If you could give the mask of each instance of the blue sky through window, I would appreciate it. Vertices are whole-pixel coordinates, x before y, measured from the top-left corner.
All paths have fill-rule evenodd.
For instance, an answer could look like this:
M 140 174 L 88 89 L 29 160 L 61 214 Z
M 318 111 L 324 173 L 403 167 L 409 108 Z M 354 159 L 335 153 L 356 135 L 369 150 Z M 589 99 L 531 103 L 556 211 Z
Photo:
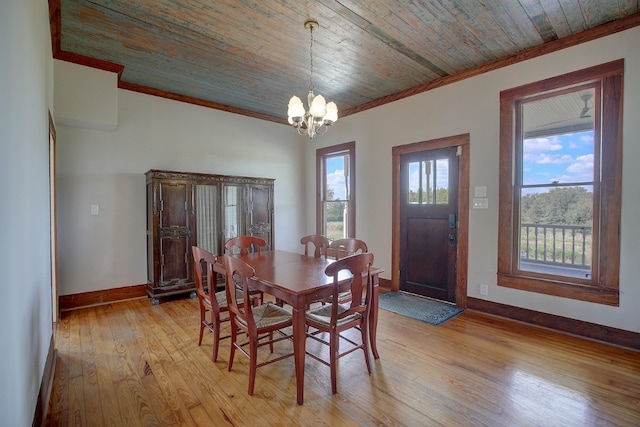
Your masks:
M 343 200 L 346 194 L 346 180 L 344 171 L 345 169 L 345 156 L 340 156 L 336 157 L 330 157 L 326 159 L 326 180 L 327 188 L 333 190 L 334 194 L 334 199 Z
M 427 190 L 428 186 L 432 186 L 434 177 L 430 177 L 431 181 L 428 185 L 424 176 L 420 177 L 420 163 L 422 163 L 424 174 L 425 161 L 421 162 L 412 162 L 408 164 L 409 182 L 409 190 L 416 192 L 419 190 L 420 179 L 422 178 L 423 184 L 423 190 Z M 441 188 L 448 188 L 449 166 L 448 160 L 446 159 L 439 159 L 435 160 L 436 164 L 435 171 L 436 169 L 435 183 L 436 189 Z
M 539 138 L 535 138 L 524 140 L 523 155 L 523 184 L 527 185 L 538 184 L 585 182 L 593 182 L 594 160 L 594 142 L 593 131 L 582 132 Z

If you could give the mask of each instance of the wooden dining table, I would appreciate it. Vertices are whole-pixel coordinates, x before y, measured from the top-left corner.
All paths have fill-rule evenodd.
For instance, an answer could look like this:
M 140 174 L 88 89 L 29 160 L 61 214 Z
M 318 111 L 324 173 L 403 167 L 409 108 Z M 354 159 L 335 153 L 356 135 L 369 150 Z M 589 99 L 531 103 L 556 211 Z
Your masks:
M 334 279 L 325 274 L 325 268 L 335 260 L 322 257 L 317 258 L 297 253 L 279 250 L 256 253 L 251 253 L 241 258 L 255 269 L 255 275 L 252 286 L 283 301 L 292 307 L 294 356 L 296 376 L 297 404 L 303 404 L 304 398 L 304 379 L 306 343 L 305 310 L 312 303 L 332 295 L 333 289 L 332 284 Z M 372 266 L 371 273 L 373 285 L 369 323 L 369 335 L 370 347 L 375 359 L 379 358 L 376 342 L 376 336 L 378 313 L 379 275 L 383 270 Z M 224 274 L 224 268 L 223 264 L 217 264 L 215 268 L 217 272 Z M 345 280 L 340 292 L 349 290 L 349 283 Z M 348 279 L 346 271 L 343 278 Z

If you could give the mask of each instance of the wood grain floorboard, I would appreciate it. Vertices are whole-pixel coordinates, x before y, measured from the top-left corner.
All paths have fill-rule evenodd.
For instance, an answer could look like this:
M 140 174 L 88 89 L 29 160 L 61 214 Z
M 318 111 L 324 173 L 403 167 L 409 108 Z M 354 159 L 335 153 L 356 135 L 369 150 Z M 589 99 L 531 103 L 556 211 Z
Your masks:
M 231 372 L 227 371 L 229 339 L 221 341 L 218 363 L 211 360 L 212 336 L 207 333 L 202 346 L 197 346 L 199 314 L 196 299 L 175 299 L 153 307 L 145 298 L 64 312 L 55 329 L 56 367 L 46 426 L 454 426 L 640 426 L 640 352 L 468 310 L 442 325 L 436 327 L 381 310 L 378 329 L 378 347 L 381 358 L 373 363 L 373 373 L 368 375 L 361 351 L 340 359 L 338 371 L 338 394 L 332 396 L 328 368 L 307 356 L 304 405 L 295 405 L 295 371 L 292 357 L 258 369 L 254 396 L 247 396 L 248 360 L 238 352 Z M 272 356 L 265 347 L 260 349 L 259 361 L 292 351 L 290 341 L 278 342 Z M 310 339 L 306 349 L 327 358 L 327 348 Z

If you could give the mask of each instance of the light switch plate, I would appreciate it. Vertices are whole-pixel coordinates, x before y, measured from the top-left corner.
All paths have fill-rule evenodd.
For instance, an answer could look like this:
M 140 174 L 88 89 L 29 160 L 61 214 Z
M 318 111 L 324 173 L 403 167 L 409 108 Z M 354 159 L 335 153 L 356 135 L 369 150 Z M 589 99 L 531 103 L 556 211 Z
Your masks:
M 476 197 L 480 197 L 482 198 L 487 196 L 487 187 L 485 186 L 476 186 L 474 189 L 474 196 Z
M 91 215 L 99 215 L 99 205 L 94 204 L 92 205 L 91 206 Z
M 473 208 L 476 209 L 488 209 L 488 198 L 474 198 L 473 201 Z

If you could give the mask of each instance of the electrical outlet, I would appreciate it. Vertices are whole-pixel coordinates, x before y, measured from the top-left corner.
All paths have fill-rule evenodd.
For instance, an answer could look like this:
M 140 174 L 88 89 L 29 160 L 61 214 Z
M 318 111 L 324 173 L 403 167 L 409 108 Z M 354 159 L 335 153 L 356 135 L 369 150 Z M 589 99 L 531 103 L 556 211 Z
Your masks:
M 488 286 L 487 284 L 480 284 L 480 295 L 487 296 L 488 296 L 489 293 Z

